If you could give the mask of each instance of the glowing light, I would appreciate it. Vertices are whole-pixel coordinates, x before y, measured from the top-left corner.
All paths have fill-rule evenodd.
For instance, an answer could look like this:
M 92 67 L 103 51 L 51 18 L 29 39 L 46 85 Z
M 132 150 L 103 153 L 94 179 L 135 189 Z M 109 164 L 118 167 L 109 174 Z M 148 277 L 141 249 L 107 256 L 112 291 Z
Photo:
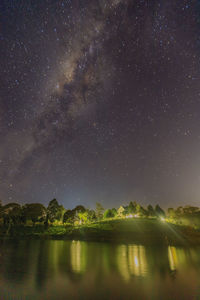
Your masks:
M 134 261 L 137 268 L 139 266 L 138 257 L 136 256 L 134 256 Z
M 165 222 L 165 218 L 164 217 L 160 217 L 160 220 L 163 222 Z
M 129 215 L 127 215 L 126 218 L 132 218 L 134 216 L 131 214 Z

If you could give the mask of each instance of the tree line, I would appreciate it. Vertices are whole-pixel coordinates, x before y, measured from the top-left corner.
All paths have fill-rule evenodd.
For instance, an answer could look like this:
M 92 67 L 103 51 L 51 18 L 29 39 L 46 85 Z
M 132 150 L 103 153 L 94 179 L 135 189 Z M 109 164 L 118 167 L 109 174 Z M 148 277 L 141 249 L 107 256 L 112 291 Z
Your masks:
M 165 213 L 158 204 L 154 209 L 150 204 L 146 209 L 140 205 L 135 202 L 130 202 L 128 206 L 120 206 L 118 209 L 114 208 L 105 210 L 100 203 L 96 203 L 96 207 L 95 210 L 89 209 L 81 205 L 76 206 L 73 210 L 67 209 L 60 205 L 56 199 L 52 199 L 49 203 L 47 207 L 40 203 L 33 203 L 29 204 L 21 205 L 17 203 L 9 203 L 3 206 L 0 201 L 0 217 L 2 225 L 15 224 L 13 225 L 22 224 L 26 224 L 32 222 L 32 224 L 39 223 L 46 225 L 51 224 L 81 224 L 99 221 L 103 219 L 122 217 L 130 216 L 132 214 L 142 217 L 143 216 L 149 216 L 153 217 L 158 216 L 165 216 Z
M 62 204 L 61 206 L 55 198 L 49 202 L 47 207 L 40 203 L 34 203 L 22 205 L 15 203 L 9 203 L 3 206 L 0 201 L 0 221 L 4 226 L 13 224 L 14 225 L 25 225 L 30 224 L 34 225 L 37 223 L 44 224 L 46 227 L 50 224 L 65 224 L 76 225 L 89 223 L 104 220 L 102 219 L 119 218 L 146 217 L 151 218 L 159 218 L 163 219 L 167 217 L 169 221 L 179 222 L 179 224 L 184 223 L 184 220 L 200 220 L 200 209 L 197 207 L 188 206 L 175 208 L 169 208 L 166 213 L 159 205 L 154 206 L 148 205 L 146 208 L 135 202 L 131 202 L 126 206 L 121 206 L 118 208 L 104 209 L 100 203 L 96 203 L 96 207 L 94 210 L 86 208 L 80 204 L 73 209 L 65 209 Z

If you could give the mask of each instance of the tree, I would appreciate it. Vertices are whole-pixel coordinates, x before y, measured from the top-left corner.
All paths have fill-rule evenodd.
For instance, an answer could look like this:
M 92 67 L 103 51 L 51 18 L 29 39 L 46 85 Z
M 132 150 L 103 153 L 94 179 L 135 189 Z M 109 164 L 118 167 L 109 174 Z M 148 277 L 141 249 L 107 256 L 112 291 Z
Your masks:
M 77 205 L 79 206 L 76 206 L 73 210 L 78 213 L 82 212 L 82 213 L 86 211 L 86 208 L 83 206 L 81 205 Z
M 63 223 L 68 223 L 73 224 L 75 220 L 75 211 L 71 210 L 68 210 L 64 213 L 63 218 Z
M 113 217 L 116 217 L 117 216 L 117 212 L 116 208 L 112 208 L 111 211 L 112 209 L 112 213 Z
M 148 216 L 148 211 L 142 206 L 140 206 L 139 215 L 142 216 Z
M 63 206 L 58 204 L 58 202 L 54 197 L 54 199 L 50 201 L 48 206 L 47 209 L 47 218 L 46 222 L 48 223 L 48 220 L 52 223 L 56 221 L 56 220 L 58 221 L 62 220 L 65 210 Z
M 122 214 L 124 216 L 128 215 L 129 213 L 128 206 L 123 206 L 124 210 Z
M 64 205 L 59 205 L 58 213 L 57 214 L 56 219 L 57 221 L 61 221 L 62 223 L 63 217 L 63 216 L 66 210 L 63 206 Z
M 113 210 L 112 209 L 108 209 L 106 210 L 105 211 L 103 217 L 103 218 L 107 219 L 105 218 L 111 218 L 115 217 L 115 214 Z
M 138 203 L 136 206 L 136 214 L 140 214 L 140 211 L 141 207 Z
M 36 222 L 44 222 L 46 217 L 46 209 L 42 204 L 38 203 L 33 203 L 31 204 L 26 204 L 23 208 L 23 212 L 26 219 L 27 220 L 31 220 L 34 226 Z
M 13 224 L 15 225 L 20 224 L 22 219 L 21 218 L 22 214 L 22 210 L 20 205 L 18 206 L 12 207 L 14 208 L 10 211 L 9 216 L 12 221 Z
M 76 206 L 73 210 L 74 214 L 74 222 L 81 224 L 87 217 L 86 216 L 87 214 L 85 213 L 86 211 L 85 207 L 81 205 Z
M 171 218 L 176 218 L 176 213 L 174 209 L 172 208 L 168 208 L 167 213 L 170 219 Z
M 104 208 L 103 207 L 100 203 L 97 202 L 96 205 L 96 211 L 95 211 L 97 219 L 99 220 L 102 219 L 103 215 Z
M 104 213 L 103 217 L 106 218 L 114 218 L 117 214 L 117 210 L 114 208 L 110 209 L 107 209 Z
M 195 214 L 199 212 L 199 208 L 197 207 L 195 207 L 188 205 L 184 207 L 183 208 L 183 214 L 187 215 L 191 215 Z
M 183 215 L 183 208 L 184 207 L 180 206 L 175 210 L 177 216 L 179 217 L 179 216 Z
M 86 210 L 83 212 L 79 212 L 78 215 L 79 220 L 79 224 L 83 224 L 88 222 L 88 211 Z
M 148 205 L 147 208 L 148 215 L 151 217 L 154 217 L 155 216 L 155 212 L 152 206 L 153 205 Z
M 87 212 L 88 210 L 88 218 L 89 222 L 93 222 L 96 221 L 97 218 L 96 217 L 95 211 L 93 210 L 89 210 L 88 208 Z
M 21 211 L 21 206 L 19 204 L 15 203 L 11 203 L 7 204 L 1 208 L 1 215 L 3 219 L 4 225 L 10 224 L 11 223 L 16 224 L 20 223 Z
M 155 208 L 155 213 L 157 217 L 165 217 L 166 216 L 164 210 L 158 205 L 156 205 Z
M 118 210 L 117 211 L 117 215 L 120 217 L 122 217 L 125 210 L 123 206 L 120 206 Z
M 128 213 L 131 214 L 135 214 L 136 212 L 136 208 L 137 204 L 135 201 L 133 204 L 132 200 L 129 204 L 128 209 Z

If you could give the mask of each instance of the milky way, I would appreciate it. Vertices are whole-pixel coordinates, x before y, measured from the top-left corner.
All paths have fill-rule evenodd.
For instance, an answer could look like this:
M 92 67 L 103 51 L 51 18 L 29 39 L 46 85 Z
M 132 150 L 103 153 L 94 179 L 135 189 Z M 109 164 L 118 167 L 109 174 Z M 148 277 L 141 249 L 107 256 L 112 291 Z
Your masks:
M 144 204 L 160 202 L 164 207 L 188 203 L 199 204 L 200 194 L 200 58 L 199 4 L 194 1 L 137 1 L 127 0 L 77 1 L 41 1 L 9 0 L 1 2 L 0 31 L 0 83 L 0 197 L 4 203 L 17 201 L 21 203 L 40 202 L 47 204 L 54 196 L 66 207 L 71 208 L 80 203 L 93 208 L 97 200 L 107 207 L 118 206 L 132 200 Z

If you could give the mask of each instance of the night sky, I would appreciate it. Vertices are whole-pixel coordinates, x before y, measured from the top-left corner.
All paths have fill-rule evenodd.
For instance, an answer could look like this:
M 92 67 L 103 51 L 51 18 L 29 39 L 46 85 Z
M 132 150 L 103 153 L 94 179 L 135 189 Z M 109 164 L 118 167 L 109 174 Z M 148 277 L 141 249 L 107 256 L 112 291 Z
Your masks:
M 2 0 L 0 6 L 0 198 L 4 203 L 13 202 L 25 203 L 40 202 L 46 205 L 54 197 L 67 208 L 72 208 L 79 204 L 94 208 L 96 202 L 101 202 L 104 207 L 118 207 L 131 201 L 136 201 L 143 205 L 159 203 L 164 208 L 188 204 L 200 206 L 200 1 L 182 0 L 68 0 L 64 1 L 48 0 Z

